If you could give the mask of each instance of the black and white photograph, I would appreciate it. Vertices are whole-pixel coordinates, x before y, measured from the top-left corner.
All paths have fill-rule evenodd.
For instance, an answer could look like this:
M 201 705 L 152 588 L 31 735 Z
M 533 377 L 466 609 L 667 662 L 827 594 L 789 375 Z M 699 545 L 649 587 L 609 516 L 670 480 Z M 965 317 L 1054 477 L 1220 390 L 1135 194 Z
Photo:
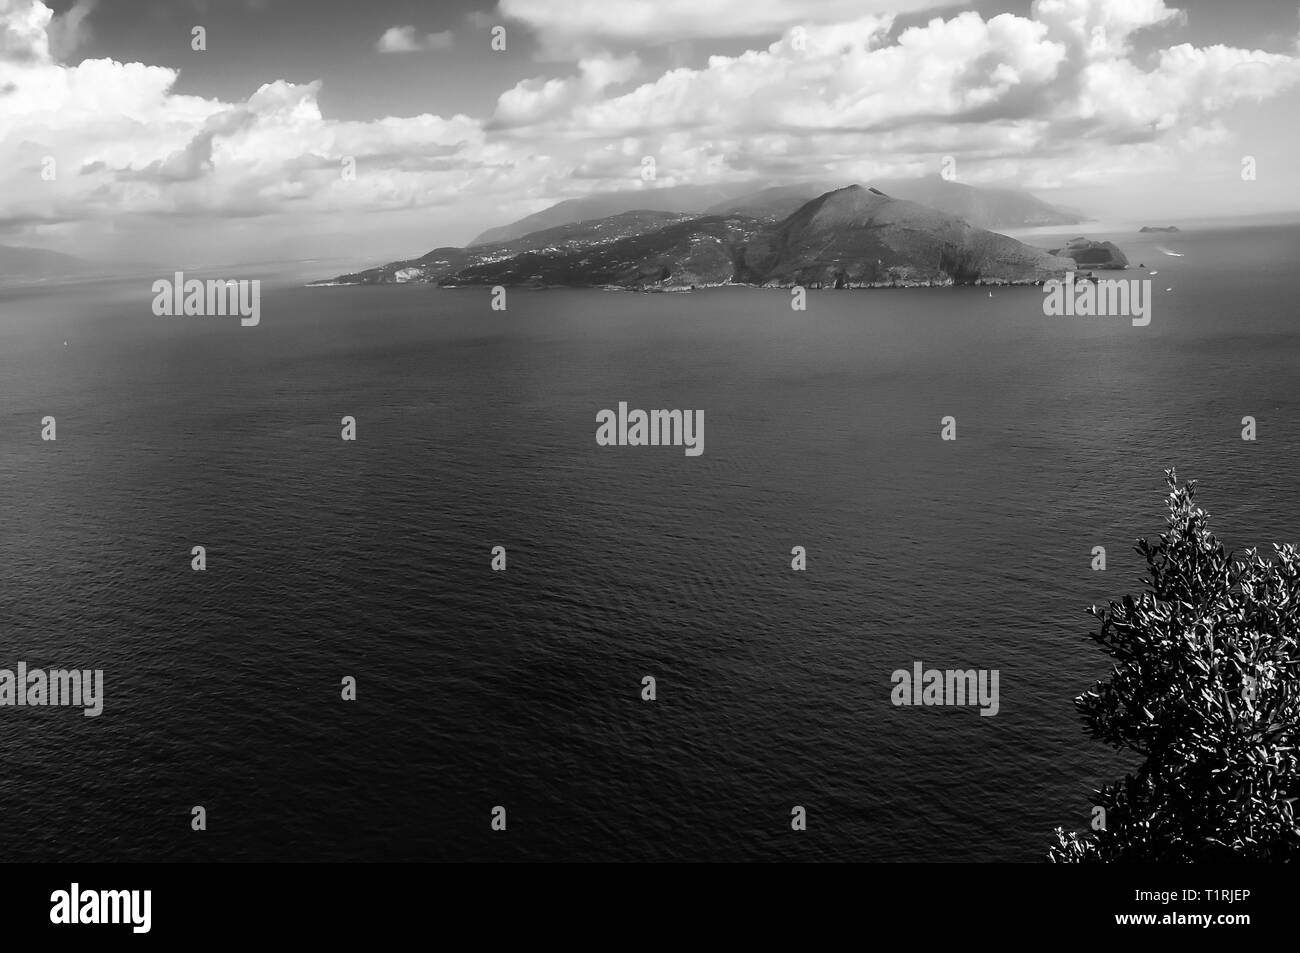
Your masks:
M 1264 0 L 0 0 L 0 884 L 4 921 L 55 943 L 194 941 L 258 890 L 381 918 L 393 931 L 422 922 L 417 892 L 379 917 L 376 895 L 444 879 L 536 898 L 583 881 L 641 896 L 733 890 L 761 864 L 776 907 L 807 878 L 873 884 L 869 910 L 920 920 L 964 897 L 1007 937 L 1073 930 L 1245 943 L 1285 915 L 1280 872 L 1300 858 L 1300 276 L 1300 3 Z

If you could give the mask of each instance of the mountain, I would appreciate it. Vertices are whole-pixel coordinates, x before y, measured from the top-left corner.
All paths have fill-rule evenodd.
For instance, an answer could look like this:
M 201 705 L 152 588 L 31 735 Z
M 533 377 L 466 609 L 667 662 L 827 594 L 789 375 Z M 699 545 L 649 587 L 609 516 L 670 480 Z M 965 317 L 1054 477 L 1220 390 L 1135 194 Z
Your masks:
M 448 285 L 544 285 L 617 287 L 643 290 L 727 284 L 736 279 L 739 251 L 767 226 L 763 221 L 742 216 L 702 216 L 683 220 L 648 233 L 633 235 L 597 246 L 560 251 L 529 252 L 512 258 L 498 259 L 467 267 L 442 281 Z
M 744 262 L 747 272 L 764 284 L 824 287 L 968 283 L 1018 283 L 1045 280 L 1067 269 L 1071 262 L 1030 247 L 1008 237 L 978 228 L 959 218 L 910 201 L 895 198 L 878 189 L 854 185 L 821 195 L 747 247 Z
M 636 210 L 602 218 L 563 225 L 530 233 L 517 239 L 471 246 L 467 248 L 440 247 L 419 258 L 394 262 L 366 271 L 341 276 L 323 284 L 365 284 L 447 280 L 466 269 L 483 267 L 533 254 L 557 256 L 573 251 L 596 251 L 609 244 L 628 238 L 658 231 L 666 226 L 696 218 L 689 213 Z
M 702 214 L 711 206 L 748 191 L 753 185 L 707 186 L 684 185 L 669 187 L 651 187 L 608 193 L 600 193 L 564 201 L 505 226 L 488 229 L 471 241 L 468 247 L 512 241 L 536 231 L 597 219 L 632 211 L 663 211 Z
M 90 262 L 65 254 L 35 248 L 0 245 L 0 279 L 38 279 L 81 275 L 93 271 L 94 267 Z
M 512 241 L 535 231 L 601 218 L 636 210 L 657 210 L 699 214 L 740 215 L 769 220 L 783 220 L 807 202 L 832 189 L 825 183 L 790 184 L 757 189 L 751 183 L 736 185 L 654 187 L 591 195 L 567 200 L 505 226 L 489 229 L 475 238 L 468 247 Z M 1028 193 L 1014 189 L 973 187 L 936 177 L 878 182 L 876 186 L 891 196 L 916 202 L 965 220 L 980 228 L 1012 228 L 1075 224 L 1084 220 L 1077 214 L 1047 204 Z
M 771 187 L 738 196 L 716 204 L 705 210 L 709 214 L 738 214 L 760 219 L 777 220 L 785 219 L 811 200 L 828 191 L 828 187 L 809 184 L 800 184 Z
M 988 229 L 1013 228 L 1078 224 L 1084 219 L 1076 213 L 1049 205 L 1027 192 L 1006 188 L 974 187 L 935 176 L 926 178 L 877 182 L 878 187 L 893 197 L 912 201 L 965 220 L 975 226 Z
M 1050 205 L 1023 191 L 1006 188 L 974 187 L 936 177 L 877 181 L 876 188 L 889 196 L 918 203 L 985 229 L 1014 228 L 1076 224 L 1085 220 L 1075 212 Z M 759 218 L 784 219 L 805 203 L 830 190 L 826 185 L 800 184 L 773 187 L 743 194 L 710 207 L 707 212 L 744 214 Z
M 439 248 L 417 259 L 396 262 L 319 284 L 419 282 L 453 285 L 599 286 L 645 290 L 666 290 L 727 284 L 827 287 L 854 287 L 1039 282 L 1074 268 L 1074 263 L 918 204 L 855 185 L 822 194 L 780 221 L 743 214 L 698 215 L 640 210 L 535 232 L 515 240 L 465 248 Z

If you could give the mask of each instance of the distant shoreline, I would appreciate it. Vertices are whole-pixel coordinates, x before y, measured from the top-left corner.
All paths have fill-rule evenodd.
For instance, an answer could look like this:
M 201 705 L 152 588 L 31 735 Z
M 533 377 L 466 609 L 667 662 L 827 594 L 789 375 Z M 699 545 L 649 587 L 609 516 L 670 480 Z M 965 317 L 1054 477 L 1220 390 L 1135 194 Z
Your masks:
M 423 286 L 442 290 L 507 288 L 539 291 L 552 290 L 587 290 L 644 294 L 678 293 L 725 288 L 744 288 L 756 290 L 788 290 L 799 286 L 807 290 L 827 290 L 836 291 L 978 287 L 1040 287 L 1045 283 L 1045 279 L 1021 279 L 980 278 L 967 282 L 932 280 L 861 283 L 851 282 L 836 286 L 819 282 L 801 285 L 795 283 L 783 284 L 761 284 L 737 282 L 704 283 L 640 288 L 605 284 L 514 284 L 464 283 L 444 284 L 422 281 L 378 282 L 342 282 L 330 280 L 302 284 L 302 288 Z

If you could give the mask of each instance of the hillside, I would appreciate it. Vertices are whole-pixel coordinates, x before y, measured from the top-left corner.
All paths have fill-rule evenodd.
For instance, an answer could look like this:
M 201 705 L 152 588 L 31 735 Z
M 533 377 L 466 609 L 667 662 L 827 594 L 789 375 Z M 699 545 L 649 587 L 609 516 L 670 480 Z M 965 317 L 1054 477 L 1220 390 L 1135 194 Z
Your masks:
M 933 176 L 929 178 L 879 182 L 877 187 L 893 197 L 918 203 L 962 219 L 979 228 L 1003 229 L 1076 224 L 1084 219 L 1071 211 L 1055 207 L 1024 191 L 1009 188 L 975 187 Z
M 567 200 L 507 225 L 486 230 L 472 241 L 468 248 L 513 241 L 536 231 L 603 218 L 635 210 L 657 210 L 699 215 L 739 215 L 777 222 L 796 212 L 802 205 L 835 188 L 831 185 L 815 183 L 786 184 L 755 189 L 752 183 L 739 185 L 652 187 L 591 195 Z M 1070 210 L 1057 208 L 1024 191 L 1006 188 L 974 187 L 936 177 L 876 182 L 876 186 L 891 197 L 917 202 L 981 228 L 1004 229 L 1075 224 L 1085 219 Z
M 702 214 L 712 206 L 748 191 L 753 186 L 689 186 L 659 187 L 648 185 L 643 188 L 607 193 L 599 193 L 564 201 L 507 225 L 486 230 L 470 242 L 469 247 L 513 241 L 536 231 L 598 219 L 633 211 L 659 211 Z
M 640 210 L 532 233 L 516 240 L 466 248 L 438 248 L 420 258 L 395 262 L 324 283 L 353 284 L 416 282 L 456 285 L 615 287 L 642 290 L 685 288 L 733 283 L 819 287 L 853 287 L 1038 282 L 1075 267 L 1069 258 L 1060 258 L 927 207 L 855 185 L 822 194 L 780 221 L 739 214 L 704 215 Z M 780 202 L 789 198 L 778 194 L 767 198 Z
M 82 275 L 93 271 L 95 266 L 90 262 L 65 254 L 35 248 L 0 245 L 0 279 L 41 279 Z
M 745 258 L 746 270 L 763 284 L 845 287 L 896 284 L 1041 281 L 1065 269 L 1069 262 L 930 208 L 884 194 L 881 190 L 854 185 L 826 194 L 810 202 L 748 249 Z

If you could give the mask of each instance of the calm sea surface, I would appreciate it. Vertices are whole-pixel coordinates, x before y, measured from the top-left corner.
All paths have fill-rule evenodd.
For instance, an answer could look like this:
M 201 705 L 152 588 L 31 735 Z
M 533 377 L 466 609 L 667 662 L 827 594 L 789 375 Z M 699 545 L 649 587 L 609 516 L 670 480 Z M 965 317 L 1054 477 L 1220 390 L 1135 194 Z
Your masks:
M 1038 861 L 1057 826 L 1086 827 L 1091 790 L 1129 765 L 1083 735 L 1071 700 L 1109 670 L 1082 608 L 1138 589 L 1133 538 L 1162 530 L 1162 468 L 1201 480 L 1200 499 L 1230 547 L 1300 541 L 1300 317 L 1295 304 L 1300 228 L 1115 235 L 1132 259 L 1157 270 L 1152 320 L 1044 318 L 1039 288 L 810 292 L 806 313 L 791 311 L 788 292 L 730 289 L 671 295 L 511 290 L 507 312 L 491 311 L 488 291 L 405 286 L 313 289 L 267 280 L 258 328 L 227 318 L 154 318 L 150 278 L 0 291 L 0 666 L 103 668 L 107 700 L 99 719 L 68 708 L 0 708 L 0 858 L 11 860 L 274 860 L 703 859 Z M 595 414 L 623 400 L 632 407 L 703 409 L 705 449 L 596 447 Z M 999 669 L 1000 709 L 892 707 L 890 674 L 919 660 L 927 667 Z M 190 571 L 190 546 L 207 546 L 207 572 Z M 508 571 L 489 571 L 492 546 L 507 546 Z M 792 805 L 808 809 L 808 832 L 789 830 Z M 508 808 L 507 833 L 489 830 L 492 806 Z M 341 416 L 356 416 L 358 441 L 340 441 Z M 807 547 L 808 572 L 790 571 L 793 545 Z M 190 831 L 191 806 L 206 807 L 208 831 Z M 39 440 L 43 416 L 57 417 L 57 442 Z M 358 679 L 358 701 L 339 700 L 344 675 Z M 1242 416 L 1258 418 L 1258 441 L 1240 439 Z M 640 701 L 645 674 L 658 679 L 658 701 Z M 939 440 L 943 416 L 957 418 L 958 440 Z M 1095 545 L 1107 547 L 1108 571 L 1090 571 Z

